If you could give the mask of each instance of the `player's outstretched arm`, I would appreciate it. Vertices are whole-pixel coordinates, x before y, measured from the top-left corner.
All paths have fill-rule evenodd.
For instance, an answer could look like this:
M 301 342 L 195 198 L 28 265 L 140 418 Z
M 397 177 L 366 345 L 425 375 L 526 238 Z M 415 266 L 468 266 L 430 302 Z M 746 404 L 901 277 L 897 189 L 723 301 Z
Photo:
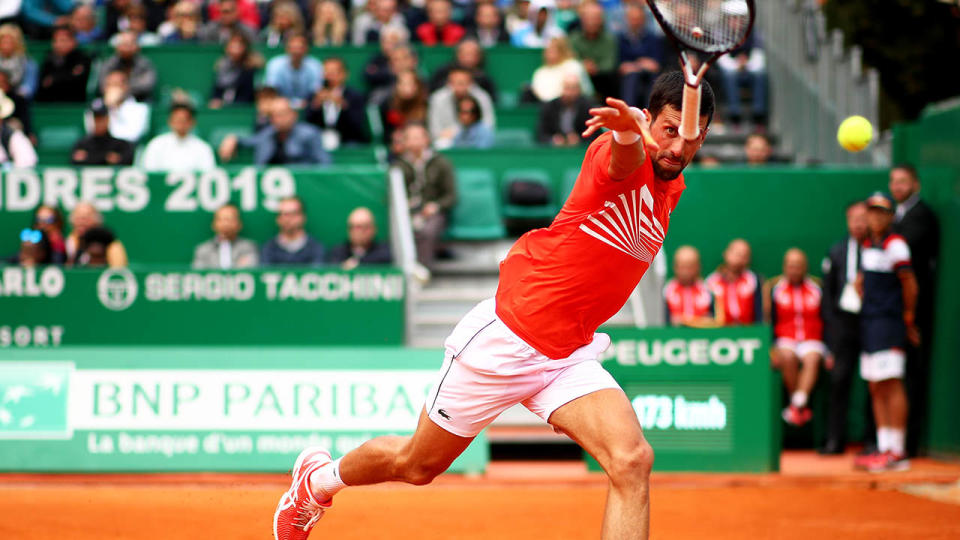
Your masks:
M 615 180 L 621 180 L 627 177 L 646 160 L 646 146 L 655 150 L 659 147 L 650 134 L 650 121 L 642 110 L 628 106 L 624 101 L 608 97 L 606 101 L 608 106 L 590 109 L 592 117 L 586 122 L 587 128 L 583 133 L 583 137 L 588 137 L 601 128 L 607 128 L 617 133 L 611 148 L 611 160 L 608 166 L 608 175 Z

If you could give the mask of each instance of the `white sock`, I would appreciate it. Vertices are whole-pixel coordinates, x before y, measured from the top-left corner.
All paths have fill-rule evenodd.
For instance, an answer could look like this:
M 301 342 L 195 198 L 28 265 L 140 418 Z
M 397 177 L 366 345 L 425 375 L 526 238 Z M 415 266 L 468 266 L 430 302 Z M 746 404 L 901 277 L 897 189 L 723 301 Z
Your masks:
M 889 450 L 894 453 L 900 455 L 905 455 L 905 429 L 888 428 L 888 440 Z
M 881 426 L 877 428 L 877 446 L 878 450 L 882 453 L 891 450 L 890 443 L 889 432 L 891 428 Z
M 339 469 L 341 458 L 334 461 L 329 465 L 320 468 L 311 473 L 308 480 L 310 489 L 316 498 L 321 502 L 326 501 L 333 497 L 336 493 L 347 486 L 340 477 Z
M 798 408 L 802 408 L 806 406 L 808 397 L 808 393 L 798 390 L 792 394 L 791 399 L 791 404 Z

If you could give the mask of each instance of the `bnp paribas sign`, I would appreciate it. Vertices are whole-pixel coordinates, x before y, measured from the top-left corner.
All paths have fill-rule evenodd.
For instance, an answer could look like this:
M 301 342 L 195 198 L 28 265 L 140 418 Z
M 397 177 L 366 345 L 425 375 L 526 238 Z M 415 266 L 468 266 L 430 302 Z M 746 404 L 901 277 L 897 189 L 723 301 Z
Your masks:
M 203 349 L 59 349 L 7 351 L 11 358 L 0 363 L 0 471 L 111 470 L 220 470 L 277 471 L 287 469 L 297 453 L 305 446 L 322 445 L 339 456 L 375 436 L 411 433 L 416 425 L 429 388 L 436 378 L 435 351 L 412 352 L 381 347 L 366 349 Z M 461 462 L 461 471 L 480 471 L 486 458 L 486 450 Z

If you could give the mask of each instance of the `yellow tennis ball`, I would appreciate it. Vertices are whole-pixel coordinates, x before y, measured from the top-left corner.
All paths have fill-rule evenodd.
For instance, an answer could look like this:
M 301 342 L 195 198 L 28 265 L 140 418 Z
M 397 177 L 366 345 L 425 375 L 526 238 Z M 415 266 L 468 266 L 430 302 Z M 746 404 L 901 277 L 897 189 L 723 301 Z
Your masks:
M 866 148 L 872 140 L 873 134 L 873 128 L 869 120 L 862 116 L 850 116 L 843 121 L 840 125 L 837 134 L 837 139 L 841 147 L 850 152 L 858 152 Z

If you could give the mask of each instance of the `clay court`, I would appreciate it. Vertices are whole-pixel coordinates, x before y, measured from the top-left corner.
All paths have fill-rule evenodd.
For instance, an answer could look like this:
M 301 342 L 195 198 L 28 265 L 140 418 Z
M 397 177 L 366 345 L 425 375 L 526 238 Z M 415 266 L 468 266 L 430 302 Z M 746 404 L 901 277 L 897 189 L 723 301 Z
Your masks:
M 960 539 L 960 465 L 916 459 L 910 472 L 874 475 L 849 471 L 851 456 L 825 458 L 807 453 L 785 453 L 780 474 L 748 475 L 659 473 L 653 479 L 652 539 L 810 539 Z M 286 477 L 278 475 L 67 475 L 0 475 L 0 539 L 270 539 L 270 520 L 277 498 L 286 487 Z M 582 463 L 494 463 L 484 477 L 443 476 L 430 487 L 417 488 L 395 485 L 347 490 L 338 496 L 335 508 L 320 524 L 310 538 L 346 540 L 409 539 L 515 539 L 560 540 L 597 538 L 604 500 L 605 482 L 603 475 L 587 473 Z

